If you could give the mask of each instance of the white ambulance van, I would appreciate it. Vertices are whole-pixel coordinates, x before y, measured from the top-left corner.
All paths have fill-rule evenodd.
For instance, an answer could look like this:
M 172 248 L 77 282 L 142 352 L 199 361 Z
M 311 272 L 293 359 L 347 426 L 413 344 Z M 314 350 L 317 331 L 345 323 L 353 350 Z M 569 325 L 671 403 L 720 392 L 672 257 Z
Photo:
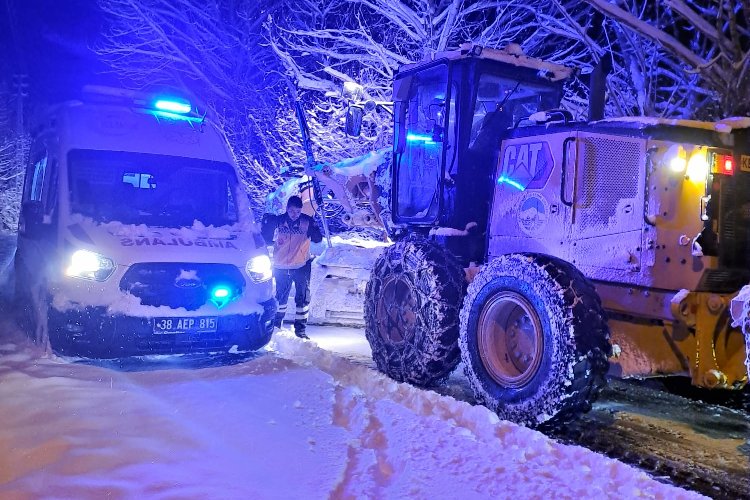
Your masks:
M 276 309 L 270 259 L 251 212 L 232 157 L 222 136 L 184 100 L 106 88 L 88 88 L 83 100 L 61 104 L 50 113 L 34 137 L 26 172 L 15 262 L 17 309 L 32 335 L 60 354 L 89 357 L 119 357 L 145 354 L 250 351 L 262 347 L 270 341 Z

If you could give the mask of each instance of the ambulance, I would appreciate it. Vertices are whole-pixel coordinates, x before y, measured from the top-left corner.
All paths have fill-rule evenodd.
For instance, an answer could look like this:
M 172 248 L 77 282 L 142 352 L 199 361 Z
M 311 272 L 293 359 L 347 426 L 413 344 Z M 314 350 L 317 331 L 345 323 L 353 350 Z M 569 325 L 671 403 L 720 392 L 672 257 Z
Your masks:
M 81 100 L 66 102 L 53 108 L 35 133 L 26 170 L 15 260 L 17 313 L 31 336 L 62 355 L 103 358 L 172 353 L 239 352 L 257 350 L 270 341 L 276 307 L 270 258 L 256 224 L 233 157 L 224 138 L 205 117 L 198 114 L 188 100 L 170 95 L 155 95 L 101 87 L 87 87 Z

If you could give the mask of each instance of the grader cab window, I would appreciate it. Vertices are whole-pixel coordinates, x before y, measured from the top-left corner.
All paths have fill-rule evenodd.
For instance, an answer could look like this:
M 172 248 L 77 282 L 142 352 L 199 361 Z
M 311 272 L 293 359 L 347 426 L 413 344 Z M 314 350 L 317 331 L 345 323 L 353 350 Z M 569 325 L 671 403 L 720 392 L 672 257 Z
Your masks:
M 469 147 L 473 149 L 483 149 L 499 145 L 499 139 L 502 132 L 515 126 L 515 124 L 537 111 L 548 110 L 559 107 L 559 90 L 555 87 L 551 87 L 525 82 L 521 80 L 488 73 L 483 73 L 479 80 L 469 143 Z
M 433 222 L 437 217 L 440 203 L 439 199 L 443 152 L 447 146 L 446 141 L 450 135 L 446 130 L 446 113 L 450 111 L 450 106 L 446 105 L 446 96 L 448 89 L 448 72 L 446 66 L 441 65 L 411 77 L 411 84 L 405 101 L 398 104 L 396 115 L 397 125 L 403 132 L 396 147 L 397 155 L 397 184 L 398 188 L 396 210 L 398 219 L 419 222 Z

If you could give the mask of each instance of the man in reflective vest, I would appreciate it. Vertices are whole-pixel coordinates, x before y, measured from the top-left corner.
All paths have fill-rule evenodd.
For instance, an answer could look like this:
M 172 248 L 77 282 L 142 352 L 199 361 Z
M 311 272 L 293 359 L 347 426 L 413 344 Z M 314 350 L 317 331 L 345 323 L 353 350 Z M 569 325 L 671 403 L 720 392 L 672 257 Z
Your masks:
M 295 286 L 295 297 L 296 313 L 294 321 L 294 331 L 297 336 L 304 339 L 310 338 L 305 333 L 306 325 L 309 314 L 311 265 L 310 244 L 322 241 L 322 235 L 314 219 L 302 212 L 302 199 L 297 196 L 291 196 L 287 203 L 286 213 L 281 215 L 265 214 L 262 221 L 262 234 L 269 246 L 273 241 L 273 272 L 276 282 L 276 298 L 278 302 L 278 310 L 275 320 L 275 326 L 280 328 L 285 315 L 292 282 Z

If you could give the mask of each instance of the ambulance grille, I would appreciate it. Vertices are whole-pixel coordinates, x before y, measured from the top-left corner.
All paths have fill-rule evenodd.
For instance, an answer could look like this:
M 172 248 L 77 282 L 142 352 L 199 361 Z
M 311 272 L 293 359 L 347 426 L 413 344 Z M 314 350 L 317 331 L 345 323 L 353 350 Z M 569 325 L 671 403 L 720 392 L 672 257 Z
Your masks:
M 120 282 L 119 289 L 140 299 L 141 305 L 158 307 L 165 306 L 175 309 L 180 307 L 190 310 L 196 310 L 208 301 L 210 291 L 214 286 L 221 285 L 231 287 L 237 295 L 241 294 L 246 283 L 240 271 L 236 266 L 225 264 L 167 263 L 139 263 L 130 267 Z
M 576 209 L 580 229 L 609 227 L 618 215 L 617 210 L 621 200 L 635 200 L 639 198 L 640 177 L 644 161 L 641 156 L 641 145 L 637 142 L 632 142 L 596 137 L 587 137 L 582 140 L 583 152 L 583 167 L 579 175 L 579 184 L 577 188 Z

